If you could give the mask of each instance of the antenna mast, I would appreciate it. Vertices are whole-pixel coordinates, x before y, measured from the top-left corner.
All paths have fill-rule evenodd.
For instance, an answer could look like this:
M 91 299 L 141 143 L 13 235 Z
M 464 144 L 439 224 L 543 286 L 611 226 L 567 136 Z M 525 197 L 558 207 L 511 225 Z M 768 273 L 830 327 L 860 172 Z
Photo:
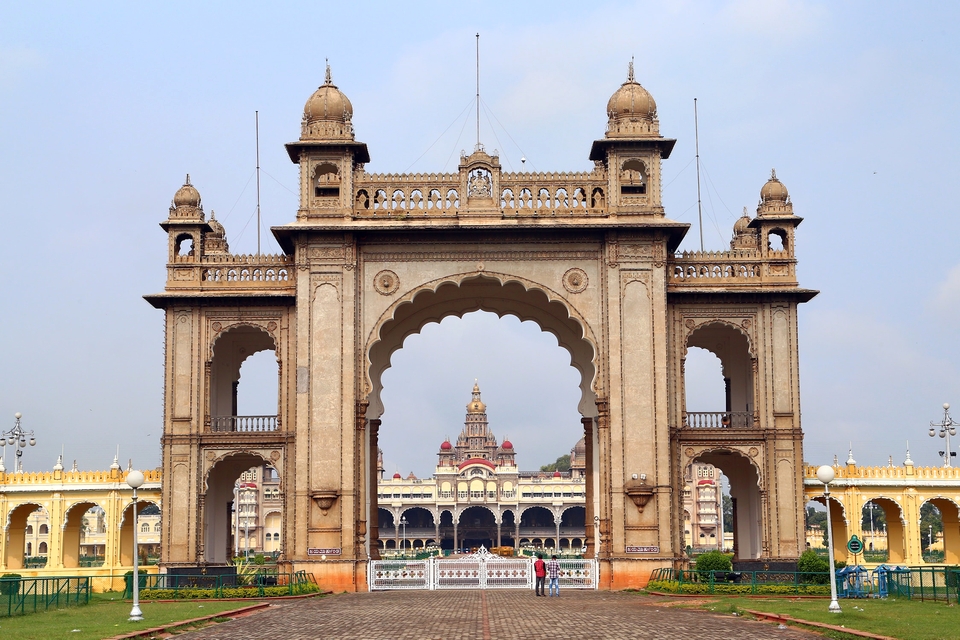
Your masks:
M 260 195 L 260 175 L 259 152 L 259 122 L 258 111 L 255 111 L 256 135 L 256 165 L 257 187 L 257 255 L 259 256 L 261 252 L 261 218 Z
M 480 147 L 480 107 L 479 96 L 480 96 L 479 87 L 479 32 L 476 35 L 476 121 L 477 143 L 477 151 Z
M 698 209 L 699 231 L 701 252 L 704 251 L 702 217 L 701 194 L 700 168 L 699 151 L 698 122 L 697 98 L 694 98 L 695 122 L 695 136 L 696 158 L 697 187 L 698 195 Z

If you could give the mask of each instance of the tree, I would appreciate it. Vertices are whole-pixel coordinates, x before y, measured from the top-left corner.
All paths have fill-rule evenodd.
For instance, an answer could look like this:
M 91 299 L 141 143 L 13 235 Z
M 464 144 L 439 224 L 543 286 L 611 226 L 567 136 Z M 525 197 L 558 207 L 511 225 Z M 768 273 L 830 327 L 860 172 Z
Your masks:
M 722 504 L 723 526 L 723 530 L 726 532 L 733 532 L 733 505 L 732 498 L 726 494 L 722 494 Z
M 827 547 L 828 543 L 827 526 L 827 517 L 826 510 L 819 510 L 812 506 L 806 508 L 806 528 L 820 528 L 823 536 L 823 546 Z
M 868 502 L 864 507 L 862 511 L 862 529 L 865 533 L 871 531 L 880 531 L 886 528 L 885 510 L 874 502 Z M 871 511 L 870 504 L 875 505 Z M 873 522 L 871 527 L 871 513 Z
M 921 506 L 920 513 L 921 518 L 920 521 L 921 543 L 922 550 L 926 551 L 929 546 L 931 527 L 934 541 L 942 531 L 943 527 L 941 514 L 937 507 L 930 502 L 926 502 Z
M 571 463 L 570 454 L 561 456 L 553 463 L 541 466 L 540 471 L 562 471 L 569 471 L 571 467 Z

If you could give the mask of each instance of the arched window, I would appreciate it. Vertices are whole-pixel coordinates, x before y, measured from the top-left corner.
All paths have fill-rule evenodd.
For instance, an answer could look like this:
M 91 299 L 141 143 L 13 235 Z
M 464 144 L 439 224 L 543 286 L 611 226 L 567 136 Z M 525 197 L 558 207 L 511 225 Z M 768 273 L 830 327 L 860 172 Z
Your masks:
M 46 542 L 41 542 L 38 547 L 38 554 L 42 556 L 47 554 L 48 552 L 48 546 Z
M 49 531 L 48 525 L 46 524 L 41 524 L 39 528 L 39 535 L 48 535 Z
M 154 532 L 156 533 L 160 533 L 161 531 L 161 524 L 158 520 L 155 525 L 154 528 Z
M 25 531 L 26 535 L 31 535 L 34 533 L 33 526 L 28 524 Z
M 141 525 L 141 532 L 146 533 L 150 532 L 150 527 L 149 523 L 145 522 Z

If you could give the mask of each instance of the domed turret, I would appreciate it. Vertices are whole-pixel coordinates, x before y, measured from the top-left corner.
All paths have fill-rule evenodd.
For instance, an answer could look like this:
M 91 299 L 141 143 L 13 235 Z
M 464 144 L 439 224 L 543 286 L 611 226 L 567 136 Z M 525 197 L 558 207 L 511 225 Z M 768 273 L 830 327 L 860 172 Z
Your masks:
M 771 177 L 763 186 L 760 193 L 762 202 L 774 201 L 779 202 L 787 202 L 789 195 L 787 189 L 777 178 L 775 168 L 771 172 Z
M 771 176 L 761 189 L 760 194 L 760 202 L 757 211 L 759 217 L 770 217 L 793 216 L 793 208 L 787 189 L 783 183 L 777 178 L 775 168 L 771 172 Z
M 208 223 L 211 229 L 204 237 L 204 253 L 209 254 L 225 254 L 229 253 L 229 248 L 225 234 L 225 229 L 221 223 L 215 219 L 215 211 L 211 211 L 211 217 Z
M 607 105 L 608 124 L 607 137 L 641 137 L 653 135 L 658 137 L 659 133 L 656 103 L 651 94 L 635 80 L 633 62 L 631 60 L 627 80 L 621 86 L 610 98 Z
M 469 414 L 480 414 L 485 413 L 486 407 L 480 398 L 480 390 L 478 384 L 476 381 L 472 393 L 473 396 L 471 402 L 466 405 L 468 415 Z
M 751 219 L 745 206 L 742 215 L 734 224 L 733 231 L 733 236 L 730 246 L 732 250 L 749 249 L 758 249 L 756 230 L 750 227 Z
M 184 185 L 178 189 L 173 198 L 173 204 L 175 208 L 186 207 L 200 207 L 201 199 L 199 192 L 191 183 L 189 174 L 187 174 Z
M 440 446 L 441 451 L 447 451 L 452 450 L 452 445 L 449 440 L 445 440 Z
M 400 473 L 399 472 L 395 472 L 395 474 L 393 474 L 393 479 L 398 480 L 402 479 L 402 477 Z
M 507 450 L 513 450 L 513 445 L 511 441 L 505 439 L 502 444 L 502 449 Z
M 310 97 L 305 104 L 301 130 L 301 140 L 353 139 L 353 130 L 351 122 L 353 114 L 353 108 L 349 99 L 332 81 L 329 63 L 326 68 L 325 83 L 318 88 Z

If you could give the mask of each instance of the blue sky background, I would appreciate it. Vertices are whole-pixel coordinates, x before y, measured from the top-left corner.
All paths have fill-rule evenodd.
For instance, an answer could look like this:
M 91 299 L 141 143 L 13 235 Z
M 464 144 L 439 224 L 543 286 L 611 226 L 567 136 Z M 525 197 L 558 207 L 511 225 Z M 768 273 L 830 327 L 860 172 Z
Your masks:
M 951 3 L 818 2 L 743 0 L 734 2 L 319 3 L 5 3 L 0 10 L 0 184 L 4 241 L 0 282 L 0 428 L 9 429 L 18 410 L 40 443 L 24 455 L 26 470 L 50 469 L 61 451 L 82 468 L 106 468 L 116 451 L 144 468 L 158 465 L 162 399 L 162 314 L 140 298 L 163 289 L 166 240 L 158 225 L 186 172 L 225 226 L 233 252 L 255 252 L 254 110 L 260 110 L 263 229 L 294 219 L 297 177 L 282 145 L 298 137 L 303 103 L 323 80 L 324 58 L 330 58 L 335 81 L 354 103 L 356 137 L 369 145 L 373 172 L 454 170 L 458 152 L 473 145 L 474 33 L 481 32 L 482 139 L 510 171 L 525 165 L 538 171 L 587 170 L 590 142 L 604 135 L 606 101 L 625 78 L 627 62 L 636 57 L 637 78 L 657 100 L 662 134 L 679 140 L 664 170 L 667 216 L 695 224 L 683 248 L 698 246 L 692 98 L 699 100 L 706 247 L 722 250 L 744 205 L 752 212 L 772 166 L 790 191 L 797 214 L 805 218 L 797 240 L 801 285 L 823 292 L 801 312 L 800 339 L 805 459 L 815 464 L 846 456 L 849 441 L 862 464 L 901 462 L 908 438 L 915 462 L 935 465 L 938 446 L 925 433 L 944 401 L 960 404 L 957 328 L 960 294 L 957 205 L 958 6 Z M 385 379 L 383 444 L 390 470 L 429 475 L 439 441 L 459 432 L 473 379 L 479 377 L 495 434 L 511 437 L 523 468 L 538 466 L 569 450 L 579 435 L 577 376 L 553 338 L 528 323 L 476 314 L 427 327 L 396 354 Z M 721 396 L 707 360 L 695 386 L 693 402 L 712 407 Z M 252 359 L 240 385 L 260 386 Z M 242 400 L 253 412 L 265 401 L 252 389 Z M 268 232 L 263 233 L 264 252 L 279 250 Z

